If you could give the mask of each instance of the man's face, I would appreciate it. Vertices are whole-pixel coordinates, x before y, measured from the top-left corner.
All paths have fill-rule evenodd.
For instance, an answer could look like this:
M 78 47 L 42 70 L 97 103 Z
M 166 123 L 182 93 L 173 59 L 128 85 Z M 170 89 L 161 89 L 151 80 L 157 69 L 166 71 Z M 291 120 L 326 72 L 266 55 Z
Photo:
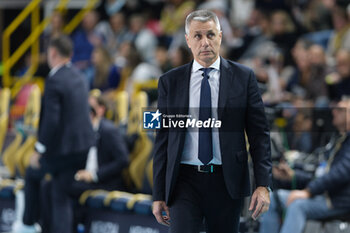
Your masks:
M 185 35 L 188 46 L 191 50 L 195 60 L 200 64 L 205 67 L 209 67 L 218 58 L 221 42 L 222 37 L 222 33 L 217 28 L 215 22 L 211 20 L 206 22 L 197 21 L 193 20 L 189 26 L 189 34 Z

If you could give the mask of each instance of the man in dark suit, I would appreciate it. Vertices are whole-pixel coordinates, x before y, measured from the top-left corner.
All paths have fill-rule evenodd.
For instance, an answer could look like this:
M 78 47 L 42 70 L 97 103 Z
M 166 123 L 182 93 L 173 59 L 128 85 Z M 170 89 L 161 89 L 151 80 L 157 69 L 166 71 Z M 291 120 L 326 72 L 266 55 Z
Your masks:
M 76 181 L 73 186 L 73 193 L 77 198 L 85 191 L 90 189 L 118 190 L 125 191 L 125 185 L 122 176 L 122 172 L 128 165 L 128 155 L 126 143 L 118 129 L 113 123 L 103 117 L 106 110 L 106 102 L 100 97 L 90 97 L 89 101 L 91 108 L 91 116 L 93 127 L 97 135 L 97 141 L 96 146 L 90 149 L 85 169 L 78 171 L 75 176 Z
M 51 69 L 49 76 L 46 81 L 40 120 L 38 137 L 38 141 L 35 146 L 36 151 L 33 155 L 31 161 L 31 168 L 38 168 L 42 167 L 45 171 L 52 173 L 52 217 L 51 232 L 58 233 L 67 233 L 72 232 L 72 225 L 73 217 L 71 205 L 71 200 L 68 194 L 74 180 L 74 176 L 77 170 L 84 168 L 88 151 L 90 147 L 94 145 L 95 141 L 95 137 L 89 117 L 88 92 L 88 86 L 82 74 L 72 67 L 70 60 L 73 49 L 71 40 L 66 36 L 60 36 L 51 40 L 48 49 L 48 63 Z
M 96 145 L 90 148 L 85 168 L 76 172 L 74 181 L 69 192 L 70 196 L 77 199 L 84 191 L 96 189 L 113 190 L 125 190 L 125 185 L 122 178 L 122 171 L 128 164 L 128 155 L 125 141 L 113 122 L 103 118 L 106 108 L 106 104 L 102 98 L 89 97 L 90 107 L 90 114 L 93 127 L 97 135 L 96 140 Z M 25 184 L 25 205 L 23 219 L 23 225 L 17 223 L 12 231 L 15 233 L 24 233 L 22 232 L 34 233 L 38 232 L 36 223 L 40 221 L 43 232 L 49 232 L 52 219 L 46 215 L 51 213 L 50 203 L 51 197 L 50 191 L 51 187 L 49 181 L 42 181 L 46 171 L 43 168 L 35 169 L 30 166 L 26 169 Z
M 219 56 L 222 34 L 217 16 L 210 11 L 201 10 L 190 13 L 186 19 L 186 41 L 194 57 L 194 62 L 172 70 L 160 77 L 158 88 L 158 108 L 164 117 L 178 114 L 191 116 L 202 121 L 212 118 L 221 120 L 221 128 L 203 128 L 182 130 L 175 128 L 163 128 L 158 131 L 156 138 L 154 152 L 154 183 L 153 196 L 154 200 L 153 213 L 159 223 L 169 225 L 172 233 L 198 233 L 205 218 L 207 233 L 228 233 L 238 232 L 240 212 L 244 197 L 250 195 L 250 185 L 248 167 L 248 155 L 246 149 L 245 131 L 247 133 L 254 169 L 256 188 L 251 199 L 250 210 L 254 210 L 252 216 L 256 219 L 269 208 L 269 187 L 271 180 L 270 138 L 262 101 L 258 89 L 256 79 L 252 71 L 248 68 L 233 62 L 228 61 Z

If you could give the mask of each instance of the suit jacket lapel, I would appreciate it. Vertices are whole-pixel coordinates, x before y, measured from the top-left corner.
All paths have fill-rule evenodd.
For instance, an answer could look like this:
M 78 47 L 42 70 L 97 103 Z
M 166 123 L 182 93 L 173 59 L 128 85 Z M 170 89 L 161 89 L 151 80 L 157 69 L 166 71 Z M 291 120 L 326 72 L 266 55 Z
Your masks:
M 219 91 L 218 110 L 218 118 L 221 119 L 223 110 L 225 106 L 229 95 L 230 90 L 229 86 L 230 88 L 232 81 L 234 75 L 228 63 L 225 59 L 221 57 L 220 70 L 220 78 Z

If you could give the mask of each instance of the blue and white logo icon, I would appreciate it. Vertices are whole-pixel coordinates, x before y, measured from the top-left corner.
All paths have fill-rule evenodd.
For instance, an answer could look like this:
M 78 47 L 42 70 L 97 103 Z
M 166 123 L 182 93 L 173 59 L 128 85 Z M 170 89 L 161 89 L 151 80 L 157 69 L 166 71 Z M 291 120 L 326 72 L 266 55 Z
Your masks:
M 146 129 L 160 129 L 161 127 L 161 114 L 158 109 L 156 112 L 146 111 L 143 114 L 143 128 Z

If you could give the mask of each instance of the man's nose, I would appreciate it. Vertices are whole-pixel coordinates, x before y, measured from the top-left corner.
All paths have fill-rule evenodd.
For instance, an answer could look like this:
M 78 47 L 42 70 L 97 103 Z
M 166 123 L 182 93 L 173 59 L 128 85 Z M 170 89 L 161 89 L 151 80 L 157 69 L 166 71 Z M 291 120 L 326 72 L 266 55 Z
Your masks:
M 202 45 L 203 47 L 207 47 L 209 45 L 209 41 L 208 38 L 204 37 L 203 37 L 202 41 Z

